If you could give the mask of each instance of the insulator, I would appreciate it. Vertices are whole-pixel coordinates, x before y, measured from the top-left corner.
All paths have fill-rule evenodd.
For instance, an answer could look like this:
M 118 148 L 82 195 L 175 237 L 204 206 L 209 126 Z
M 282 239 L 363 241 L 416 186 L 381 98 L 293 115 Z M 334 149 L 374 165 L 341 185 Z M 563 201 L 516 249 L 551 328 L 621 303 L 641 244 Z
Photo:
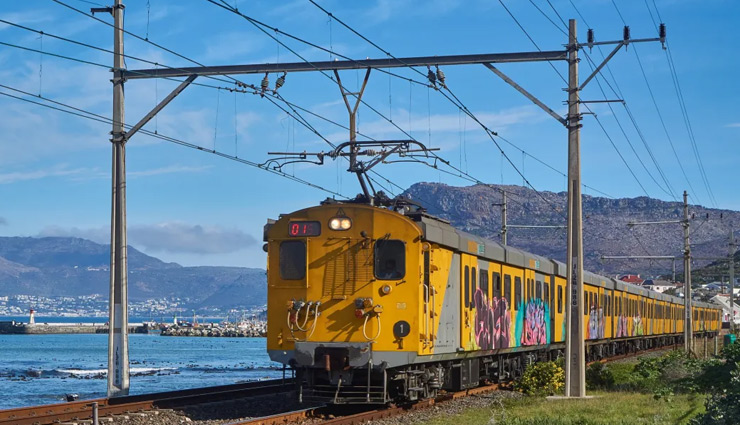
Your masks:
M 276 91 L 284 85 L 287 73 L 285 71 L 276 81 L 275 87 L 275 91 Z
M 432 70 L 428 67 L 428 74 L 427 76 L 430 83 L 434 85 L 436 82 L 436 76 Z
M 624 26 L 623 33 L 623 40 L 626 41 L 630 39 L 630 27 L 628 26 Z
M 445 75 L 443 71 L 437 66 L 435 66 L 436 68 L 436 76 L 441 85 L 445 86 Z
M 263 92 L 267 90 L 269 86 L 269 82 L 268 73 L 266 73 L 262 81 L 261 82 L 261 88 Z
M 666 25 L 663 23 L 662 22 L 659 26 L 659 36 L 661 40 L 665 39 L 666 37 Z
M 589 46 L 593 44 L 594 42 L 594 30 L 592 29 L 588 29 L 587 32 L 587 42 L 589 45 Z

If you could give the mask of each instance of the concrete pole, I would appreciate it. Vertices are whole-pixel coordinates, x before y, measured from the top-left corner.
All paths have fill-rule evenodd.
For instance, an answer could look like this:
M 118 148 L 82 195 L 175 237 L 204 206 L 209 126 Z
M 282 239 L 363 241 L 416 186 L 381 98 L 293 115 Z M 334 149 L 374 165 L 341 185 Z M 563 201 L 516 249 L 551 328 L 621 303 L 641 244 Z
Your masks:
M 729 286 L 730 292 L 729 296 L 731 313 L 730 328 L 730 332 L 734 333 L 735 329 L 734 312 L 734 265 L 735 241 L 733 231 L 731 226 L 729 237 Z
M 572 18 L 569 22 L 569 32 L 568 55 L 569 71 L 568 104 L 569 108 L 567 124 L 568 132 L 568 206 L 567 271 L 568 284 L 566 317 L 567 327 L 566 338 L 565 397 L 584 397 L 586 393 L 585 378 L 585 349 L 583 337 L 583 316 L 581 307 L 583 302 L 583 288 L 582 284 L 583 268 L 581 182 L 580 171 L 580 129 L 578 59 L 576 21 Z
M 507 201 L 506 192 L 502 190 L 502 197 L 503 201 L 501 205 L 502 205 L 502 224 L 501 237 L 502 243 L 505 247 L 507 244 Z
M 689 223 L 688 200 L 688 195 L 685 190 L 683 194 L 684 206 L 684 219 L 682 224 L 684 228 L 684 288 L 685 320 L 684 327 L 685 351 L 690 354 L 693 352 L 693 331 L 692 324 L 693 320 L 692 311 L 691 288 L 691 255 L 689 237 Z
M 116 0 L 112 11 L 114 18 L 114 52 L 113 103 L 112 154 L 112 198 L 111 239 L 110 294 L 108 360 L 108 384 L 107 393 L 109 397 L 128 395 L 129 389 L 128 326 L 127 295 L 127 248 L 126 225 L 125 137 L 124 120 L 124 82 L 121 71 L 124 67 L 123 30 L 123 7 L 122 0 Z

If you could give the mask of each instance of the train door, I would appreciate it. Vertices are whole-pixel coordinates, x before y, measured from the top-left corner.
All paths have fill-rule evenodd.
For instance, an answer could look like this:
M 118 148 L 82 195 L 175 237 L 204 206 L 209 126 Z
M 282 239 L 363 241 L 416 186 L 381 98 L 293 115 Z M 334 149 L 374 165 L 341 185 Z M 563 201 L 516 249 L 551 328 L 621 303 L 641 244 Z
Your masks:
M 565 280 L 557 276 L 553 275 L 549 277 L 553 284 L 552 298 L 553 300 L 551 309 L 554 313 L 554 324 L 552 336 L 552 340 L 555 342 L 561 342 L 565 341 L 565 316 L 564 312 L 565 298 Z
M 460 347 L 467 351 L 477 350 L 475 342 L 475 304 L 474 297 L 477 289 L 478 271 L 478 261 L 477 257 L 463 253 L 460 255 L 461 263 L 461 275 L 460 279 L 461 285 L 461 306 Z
M 604 302 L 603 310 L 604 314 L 604 327 L 603 338 L 610 338 L 614 337 L 611 331 L 612 313 L 613 291 L 610 289 L 603 289 L 604 294 L 603 298 Z

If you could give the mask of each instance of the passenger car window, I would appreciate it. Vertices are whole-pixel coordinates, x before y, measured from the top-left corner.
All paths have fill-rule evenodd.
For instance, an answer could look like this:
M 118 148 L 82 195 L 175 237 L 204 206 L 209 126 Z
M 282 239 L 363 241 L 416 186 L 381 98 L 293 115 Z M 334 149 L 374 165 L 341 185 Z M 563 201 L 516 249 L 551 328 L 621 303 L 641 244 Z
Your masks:
M 403 241 L 397 240 L 380 239 L 375 244 L 375 275 L 377 279 L 384 280 L 395 280 L 402 279 L 405 275 L 405 245 Z
M 288 280 L 300 280 L 304 278 L 306 273 L 306 243 L 302 240 L 293 240 L 289 241 L 284 241 L 280 244 L 279 251 L 279 268 L 281 279 Z

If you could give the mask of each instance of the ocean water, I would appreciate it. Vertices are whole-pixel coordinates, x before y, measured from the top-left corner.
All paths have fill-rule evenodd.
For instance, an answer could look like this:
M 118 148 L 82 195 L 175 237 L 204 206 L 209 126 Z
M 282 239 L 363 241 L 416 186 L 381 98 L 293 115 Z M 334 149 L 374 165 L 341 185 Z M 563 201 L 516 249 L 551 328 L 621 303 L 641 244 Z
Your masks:
M 0 409 L 63 402 L 66 393 L 77 393 L 81 399 L 104 397 L 107 389 L 107 334 L 62 335 L 0 335 Z M 228 384 L 245 381 L 282 377 L 282 364 L 271 362 L 266 352 L 266 338 L 227 338 L 165 337 L 158 334 L 130 334 L 129 339 L 129 354 L 131 366 L 130 394 L 136 394 Z M 55 318 L 47 321 L 61 322 Z M 83 322 L 77 318 L 71 322 Z

